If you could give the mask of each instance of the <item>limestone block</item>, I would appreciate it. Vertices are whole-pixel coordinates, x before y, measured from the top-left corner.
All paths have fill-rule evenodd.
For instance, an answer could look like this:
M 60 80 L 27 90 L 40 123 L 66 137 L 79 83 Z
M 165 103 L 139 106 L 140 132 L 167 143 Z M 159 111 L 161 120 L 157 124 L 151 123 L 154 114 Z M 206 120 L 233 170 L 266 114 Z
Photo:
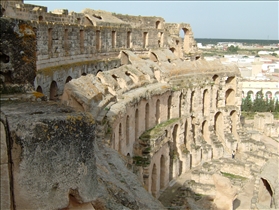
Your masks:
M 214 201 L 214 203 L 216 207 L 215 209 L 218 210 L 226 210 L 233 209 L 233 201 L 236 199 L 237 195 L 237 189 L 232 186 L 230 181 L 229 179 L 218 174 L 214 174 L 213 177 L 214 182 L 216 190 L 216 194 L 213 203 Z

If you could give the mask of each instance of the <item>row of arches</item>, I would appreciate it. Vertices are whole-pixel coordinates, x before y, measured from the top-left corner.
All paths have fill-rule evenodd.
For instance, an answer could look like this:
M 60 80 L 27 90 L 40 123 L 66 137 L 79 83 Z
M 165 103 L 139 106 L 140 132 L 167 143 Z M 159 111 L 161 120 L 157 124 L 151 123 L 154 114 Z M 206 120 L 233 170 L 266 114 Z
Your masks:
M 164 99 L 162 101 L 157 97 L 151 98 L 151 100 L 141 102 L 138 108 L 134 109 L 134 113 L 130 112 L 130 113 L 126 115 L 126 119 L 122 118 L 115 126 L 116 127 L 112 142 L 113 142 L 112 147 L 119 151 L 123 151 L 123 148 L 131 148 L 126 153 L 134 154 L 131 150 L 132 148 L 128 146 L 130 143 L 131 138 L 135 140 L 145 131 L 163 122 L 173 118 L 179 118 L 188 114 L 193 112 L 193 114 L 202 108 L 202 112 L 204 117 L 209 117 L 210 113 L 212 109 L 217 109 L 218 105 L 217 107 L 218 97 L 216 101 L 216 107 L 214 108 L 211 105 L 210 99 L 212 90 L 206 89 L 202 91 L 202 99 L 200 99 L 195 91 L 191 91 L 185 94 L 181 92 L 178 94 L 168 94 L 168 96 L 160 97 Z M 225 100 L 226 105 L 235 105 L 235 91 L 232 89 L 228 89 L 226 92 L 226 96 Z M 205 135 L 205 139 L 210 138 L 206 135 L 208 132 L 206 127 L 208 127 L 206 122 L 205 122 L 202 129 Z M 195 125 L 191 128 L 195 131 Z M 126 131 L 124 132 L 124 127 L 126 127 Z M 188 105 L 188 99 L 190 102 Z M 202 104 L 199 104 L 201 100 Z M 195 135 L 195 132 L 192 133 Z
M 264 94 L 264 98 L 266 98 L 268 100 L 272 99 L 277 100 L 279 100 L 279 91 L 274 91 L 266 90 L 262 92 L 261 90 L 251 90 L 247 91 L 242 91 L 242 98 L 245 98 L 249 96 L 251 99 L 252 100 L 256 99 L 258 97 L 263 93 Z
M 171 181 L 193 167 L 210 160 L 219 154 L 214 154 L 215 148 L 211 147 L 211 150 L 201 148 L 197 149 L 192 149 L 190 144 L 201 145 L 201 142 L 197 142 L 195 139 L 195 135 L 202 135 L 208 144 L 213 145 L 209 135 L 213 132 L 217 135 L 224 146 L 228 145 L 224 137 L 225 123 L 226 123 L 224 113 L 219 111 L 214 114 L 214 120 L 213 124 L 214 130 L 210 131 L 209 126 L 210 122 L 206 120 L 203 121 L 200 126 L 194 124 L 195 119 L 185 119 L 184 125 L 176 124 L 168 131 L 169 142 L 162 146 L 160 150 L 153 155 L 150 166 L 148 170 L 143 178 L 145 186 L 154 197 L 158 197 L 160 190 L 163 190 L 168 184 Z M 236 131 L 237 119 L 237 110 L 233 110 L 229 113 L 230 122 L 229 131 L 233 136 L 237 135 Z M 186 154 L 181 148 L 184 148 L 184 145 L 190 153 Z

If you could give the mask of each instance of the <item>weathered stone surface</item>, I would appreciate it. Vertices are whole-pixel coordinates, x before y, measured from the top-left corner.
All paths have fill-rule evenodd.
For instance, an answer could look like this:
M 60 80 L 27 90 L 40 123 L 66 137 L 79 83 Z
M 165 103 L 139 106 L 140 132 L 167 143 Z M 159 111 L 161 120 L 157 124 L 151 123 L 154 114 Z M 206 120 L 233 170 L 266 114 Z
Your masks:
M 90 113 L 82 112 L 76 112 L 69 108 L 55 103 L 39 102 L 18 102 L 9 101 L 1 103 L 1 120 L 6 119 L 9 127 L 12 146 L 11 150 L 13 165 L 12 171 L 9 171 L 6 165 L 1 164 L 1 197 L 6 195 L 8 200 L 8 191 L 2 191 L 2 189 L 9 189 L 8 173 L 13 173 L 13 192 L 15 209 L 60 209 L 64 208 L 71 209 L 121 209 L 125 208 L 132 209 L 151 209 L 153 208 L 162 209 L 162 205 L 152 197 L 149 194 L 138 180 L 137 176 L 127 169 L 126 163 L 116 151 L 97 144 L 95 137 L 95 122 L 92 118 Z M 2 206 L 9 205 L 1 202 Z
M 34 81 L 36 74 L 36 35 L 32 26 L 29 21 L 18 20 L 5 18 L 1 18 L 0 21 L 1 26 L 0 43 L 0 53 L 1 61 L 0 59 L 1 66 L 0 70 L 1 74 L 0 83 L 0 93 L 11 93 L 24 92 L 33 89 Z
M 228 210 L 233 208 L 233 202 L 236 198 L 237 196 L 237 192 L 235 188 L 233 187 L 232 186 L 229 179 L 220 175 L 214 173 L 213 178 L 216 189 L 216 195 L 214 199 L 214 203 L 216 206 L 216 210 Z

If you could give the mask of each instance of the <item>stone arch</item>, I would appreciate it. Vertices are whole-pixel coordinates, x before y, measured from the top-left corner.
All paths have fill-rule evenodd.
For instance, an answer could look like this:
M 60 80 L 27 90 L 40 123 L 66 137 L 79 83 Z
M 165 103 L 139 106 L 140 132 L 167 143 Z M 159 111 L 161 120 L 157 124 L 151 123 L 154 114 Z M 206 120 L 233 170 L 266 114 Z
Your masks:
M 183 39 L 183 44 L 184 42 L 183 47 L 185 52 L 188 53 L 189 53 L 190 49 L 190 30 L 186 28 L 182 28 L 181 30 L 183 31 L 183 36 L 184 34 Z
M 204 116 L 207 116 L 209 114 L 210 106 L 210 97 L 209 92 L 206 88 L 203 93 L 203 112 Z
M 121 154 L 122 148 L 122 144 L 121 146 L 122 142 L 122 125 L 123 124 L 119 123 L 118 134 L 118 150 Z
M 132 32 L 130 31 L 128 31 L 127 34 L 127 48 L 131 48 L 131 36 Z
M 111 42 L 112 48 L 115 48 L 116 46 L 116 31 L 112 31 L 111 36 L 111 40 L 112 38 Z
M 232 89 L 228 89 L 226 92 L 225 96 L 226 100 L 224 101 L 226 101 L 226 105 L 235 105 L 235 91 Z
M 156 29 L 161 29 L 162 27 L 161 21 L 157 20 L 159 21 L 156 21 Z
M 220 80 L 219 76 L 218 75 L 214 75 L 212 78 L 212 79 L 214 83 L 215 84 L 219 84 Z
M 224 123 L 223 116 L 222 112 L 217 112 L 214 117 L 214 129 L 217 136 L 221 138 L 222 141 L 224 141 Z
M 265 98 L 268 100 L 272 99 L 273 97 L 272 96 L 272 92 L 271 91 L 267 91 L 265 94 Z
M 130 133 L 130 118 L 128 114 L 126 117 L 126 145 L 129 145 L 130 135 L 129 137 Z
M 157 195 L 157 171 L 156 164 L 154 163 L 152 168 L 151 181 L 151 192 L 152 194 L 156 199 Z
M 70 76 L 68 76 L 65 83 L 67 83 L 72 80 L 72 77 Z
M 236 83 L 236 79 L 235 76 L 230 76 L 232 77 L 228 77 L 226 80 L 226 84 L 235 84 Z
M 168 107 L 167 111 L 168 110 L 167 117 L 169 120 L 172 116 L 171 115 L 171 105 L 172 101 L 172 97 L 171 94 L 168 98 Z
M 38 19 L 39 21 L 43 21 L 43 19 L 44 19 L 42 15 L 40 15 Z
M 121 65 L 131 64 L 130 63 L 128 54 L 123 51 L 121 51 L 120 57 L 121 61 Z
M 210 137 L 209 128 L 207 120 L 205 120 L 202 124 L 202 134 L 204 139 L 207 143 L 211 143 L 208 141 L 210 141 Z
M 166 166 L 166 160 L 164 155 L 162 153 L 160 160 L 160 189 L 164 189 L 165 185 L 166 169 L 167 171 Z
M 185 120 L 184 127 L 184 144 L 187 148 L 187 142 L 188 144 L 187 140 L 188 135 L 187 137 L 188 134 L 188 122 L 189 121 Z
M 149 103 L 146 103 L 145 110 L 145 129 L 146 131 L 149 127 L 149 116 L 150 118 L 149 113 Z
M 156 117 L 155 115 L 156 119 L 156 124 L 159 124 L 160 122 L 160 107 L 161 109 L 160 101 L 161 100 L 157 99 L 156 104 Z
M 82 76 L 86 76 L 87 75 L 84 71 L 81 75 Z
M 234 137 L 237 138 L 237 112 L 234 110 L 230 112 L 231 126 L 230 130 Z
M 259 201 L 258 201 L 261 205 L 266 206 L 272 208 L 274 203 L 273 198 L 273 192 L 271 187 L 267 179 L 261 178 L 259 186 L 259 196 L 258 194 Z
M 179 117 L 183 116 L 182 115 L 182 102 L 183 94 L 181 93 L 179 97 Z
M 148 45 L 148 32 L 143 32 L 143 48 L 146 48 Z
M 176 53 L 176 49 L 173 47 L 172 47 L 168 49 L 170 50 L 170 51 L 175 54 Z
M 192 107 L 194 107 L 194 103 L 195 91 L 193 91 L 191 92 L 190 103 L 190 112 L 193 112 L 194 108 Z
M 97 72 L 96 77 L 99 73 L 103 72 L 103 71 L 99 69 Z
M 52 81 L 51 85 L 50 86 L 50 95 L 49 99 L 52 100 L 56 100 L 58 96 L 58 87 L 56 81 Z
M 137 140 L 139 133 L 139 116 L 138 109 L 136 109 L 135 114 L 135 137 Z
M 153 62 L 158 62 L 158 58 L 156 54 L 152 52 L 150 54 L 150 60 L 155 61 Z
M 42 86 L 38 86 L 36 90 L 36 92 L 44 93 L 43 92 L 43 91 L 41 87 Z
M 250 95 L 251 100 L 254 100 L 254 92 L 251 90 L 247 92 L 247 97 L 249 97 Z

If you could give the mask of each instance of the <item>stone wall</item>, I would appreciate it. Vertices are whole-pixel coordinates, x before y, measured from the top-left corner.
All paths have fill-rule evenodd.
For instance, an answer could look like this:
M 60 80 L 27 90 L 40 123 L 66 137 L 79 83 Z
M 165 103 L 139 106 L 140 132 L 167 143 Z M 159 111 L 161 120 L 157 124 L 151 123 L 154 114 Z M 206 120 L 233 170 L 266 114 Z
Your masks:
M 237 132 L 239 124 L 241 90 L 239 88 L 239 72 L 234 66 L 223 66 L 219 62 L 194 61 L 183 61 L 169 51 L 151 50 L 149 59 L 142 59 L 129 51 L 122 51 L 121 57 L 127 64 L 113 70 L 97 74 L 96 78 L 92 75 L 74 80 L 66 84 L 62 99 L 65 104 L 93 113 L 100 125 L 100 132 L 98 138 L 123 155 L 128 159 L 132 158 L 138 175 L 150 193 L 157 197 L 166 184 L 188 170 L 214 158 L 219 158 L 236 149 L 239 139 Z M 165 175 L 160 176 L 162 167 Z

